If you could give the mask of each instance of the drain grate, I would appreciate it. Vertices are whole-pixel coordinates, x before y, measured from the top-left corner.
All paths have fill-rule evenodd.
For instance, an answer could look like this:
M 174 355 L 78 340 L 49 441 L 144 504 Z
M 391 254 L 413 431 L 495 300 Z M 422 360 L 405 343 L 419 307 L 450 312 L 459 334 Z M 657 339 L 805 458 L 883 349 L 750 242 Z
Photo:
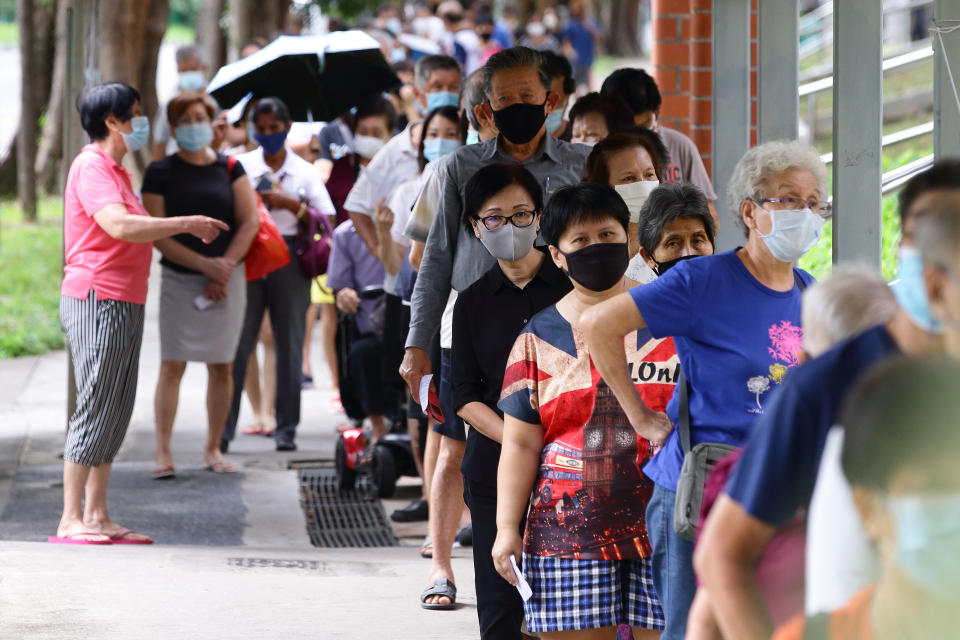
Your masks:
M 398 542 L 392 531 L 383 508 L 377 496 L 377 489 L 365 476 L 358 477 L 356 488 L 352 490 L 340 490 L 334 469 L 324 468 L 301 468 L 299 472 L 300 484 L 300 501 L 306 517 L 308 533 L 312 544 L 317 547 L 376 547 L 397 546 Z

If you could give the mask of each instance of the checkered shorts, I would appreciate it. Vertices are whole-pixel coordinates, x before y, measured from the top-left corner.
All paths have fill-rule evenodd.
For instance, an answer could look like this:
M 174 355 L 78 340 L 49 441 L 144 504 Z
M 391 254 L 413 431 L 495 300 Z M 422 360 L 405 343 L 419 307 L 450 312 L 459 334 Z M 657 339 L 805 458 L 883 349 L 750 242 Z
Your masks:
M 636 559 L 614 561 L 573 559 L 531 555 L 523 553 L 523 572 L 532 589 L 532 596 L 523 606 L 528 629 L 535 633 L 600 628 L 623 624 L 656 630 L 664 630 L 664 615 L 653 585 L 651 564 L 648 560 Z

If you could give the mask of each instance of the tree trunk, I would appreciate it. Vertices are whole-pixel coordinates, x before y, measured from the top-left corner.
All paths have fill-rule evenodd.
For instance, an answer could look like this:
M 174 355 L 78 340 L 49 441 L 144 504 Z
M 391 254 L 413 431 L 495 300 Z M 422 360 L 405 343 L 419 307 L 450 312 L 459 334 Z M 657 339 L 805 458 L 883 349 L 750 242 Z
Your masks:
M 609 10 L 609 20 L 606 26 L 608 35 L 606 42 L 609 55 L 625 57 L 638 57 L 642 55 L 639 45 L 638 29 L 639 13 L 639 0 L 611 0 Z
M 50 97 L 53 72 L 53 64 L 56 43 L 55 32 L 57 5 L 61 3 L 56 0 L 48 0 L 40 1 L 34 0 L 33 16 L 34 28 L 34 55 L 36 74 L 32 81 L 35 91 L 35 103 L 42 112 Z
M 36 101 L 37 92 L 33 85 L 33 80 L 38 71 L 34 46 L 34 0 L 17 0 L 17 16 L 20 39 L 21 71 L 21 117 L 17 137 L 17 193 L 25 219 L 29 221 L 35 221 L 37 217 L 37 201 L 36 178 L 34 170 L 34 161 L 36 154 L 39 110 Z
M 196 21 L 196 40 L 200 43 L 208 66 L 212 73 L 224 64 L 226 57 L 225 45 L 226 45 L 224 34 L 220 22 L 223 12 L 225 0 L 201 0 Z
M 55 182 L 58 175 L 58 166 L 62 158 L 63 137 L 61 132 L 64 116 L 63 107 L 66 78 L 67 18 L 68 0 L 60 0 L 57 4 L 54 39 L 56 44 L 50 93 L 47 105 L 46 117 L 35 167 L 38 183 L 43 190 L 52 191 L 56 186 Z
M 137 86 L 140 91 L 142 101 L 141 105 L 145 115 L 153 122 L 158 109 L 158 100 L 156 92 L 156 75 L 159 50 L 168 24 L 169 0 L 151 0 L 145 28 L 141 63 Z M 133 155 L 138 167 L 141 172 L 145 169 L 150 159 L 150 144 L 145 149 Z
M 254 38 L 262 38 L 268 41 L 273 39 L 282 28 L 284 19 L 291 4 L 290 0 L 272 0 L 268 2 L 256 0 L 230 0 L 231 14 L 231 25 L 229 53 L 231 62 L 238 59 L 240 49 L 245 43 Z

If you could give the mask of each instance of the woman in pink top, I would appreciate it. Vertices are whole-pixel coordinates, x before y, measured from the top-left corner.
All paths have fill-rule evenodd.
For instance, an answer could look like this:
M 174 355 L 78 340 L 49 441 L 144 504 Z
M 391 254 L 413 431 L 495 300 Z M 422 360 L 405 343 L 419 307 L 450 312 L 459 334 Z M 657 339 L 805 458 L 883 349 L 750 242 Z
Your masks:
M 141 112 L 139 92 L 123 83 L 112 83 L 88 88 L 78 104 L 82 125 L 91 140 L 71 164 L 64 199 L 65 268 L 61 292 L 61 321 L 73 362 L 77 390 L 76 409 L 69 419 L 64 455 L 64 510 L 56 533 L 49 542 L 80 544 L 150 544 L 152 539 L 115 524 L 108 515 L 106 497 L 111 465 L 125 435 L 133 409 L 149 271 L 153 241 L 184 232 L 210 243 L 228 225 L 218 220 L 202 216 L 150 218 L 132 190 L 129 174 L 120 164 L 127 151 L 137 151 L 149 140 L 149 121 Z

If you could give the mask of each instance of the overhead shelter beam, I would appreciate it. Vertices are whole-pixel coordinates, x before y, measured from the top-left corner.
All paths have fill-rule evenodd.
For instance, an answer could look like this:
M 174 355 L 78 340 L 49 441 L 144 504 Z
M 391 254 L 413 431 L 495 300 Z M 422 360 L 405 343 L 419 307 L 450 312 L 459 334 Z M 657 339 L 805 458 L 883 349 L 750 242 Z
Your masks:
M 881 255 L 882 61 L 882 0 L 857 0 L 857 2 L 834 2 L 833 162 L 833 186 L 834 208 L 833 235 L 833 262 L 854 261 L 880 267 Z
M 798 99 L 797 88 L 799 84 L 798 59 L 798 0 L 764 0 L 758 3 L 758 138 L 760 143 L 780 139 L 796 139 L 798 130 Z
M 751 105 L 750 100 L 750 0 L 723 0 L 713 3 L 712 18 L 712 171 L 713 183 L 718 196 L 716 203 L 721 225 L 717 240 L 718 250 L 729 250 L 744 242 L 726 204 L 727 184 L 737 162 L 749 147 Z M 796 85 L 790 90 L 796 94 Z
M 954 90 L 960 91 L 960 4 L 955 0 L 936 0 L 934 7 L 935 27 L 942 29 L 958 27 L 955 31 L 948 33 L 933 34 L 934 64 L 934 154 L 936 159 L 960 156 L 960 114 Z M 944 52 L 949 63 L 944 58 Z

